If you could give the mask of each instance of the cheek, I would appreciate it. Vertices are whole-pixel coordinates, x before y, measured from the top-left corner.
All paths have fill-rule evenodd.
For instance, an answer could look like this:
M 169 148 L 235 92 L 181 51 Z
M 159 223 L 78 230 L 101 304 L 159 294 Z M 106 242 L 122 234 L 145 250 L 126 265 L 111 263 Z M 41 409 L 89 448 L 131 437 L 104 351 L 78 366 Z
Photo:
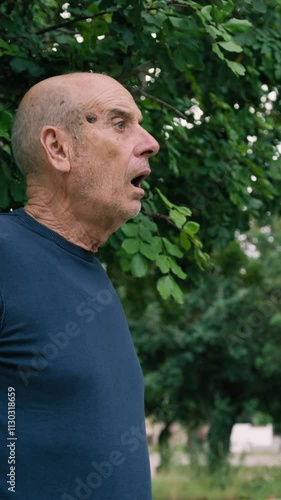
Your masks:
M 114 147 L 108 147 L 105 153 L 101 158 L 101 162 L 103 163 L 104 167 L 104 172 L 108 178 L 112 180 L 112 183 L 119 183 L 123 181 L 126 176 L 126 173 L 128 169 L 129 161 L 129 153 L 126 151 L 120 151 L 120 148 Z
M 106 151 L 106 157 L 110 160 L 116 159 L 118 156 L 118 152 L 116 148 L 110 148 L 110 149 Z

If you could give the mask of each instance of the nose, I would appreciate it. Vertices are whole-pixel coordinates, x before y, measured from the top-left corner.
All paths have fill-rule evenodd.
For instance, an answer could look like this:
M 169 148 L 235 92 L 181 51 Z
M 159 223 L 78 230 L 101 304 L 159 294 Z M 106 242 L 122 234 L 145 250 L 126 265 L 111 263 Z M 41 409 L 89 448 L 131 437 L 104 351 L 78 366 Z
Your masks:
M 153 156 L 157 154 L 160 148 L 159 144 L 156 140 L 151 134 L 141 127 L 141 135 L 137 138 L 139 139 L 136 146 L 135 145 L 134 152 L 135 156 L 148 158 Z

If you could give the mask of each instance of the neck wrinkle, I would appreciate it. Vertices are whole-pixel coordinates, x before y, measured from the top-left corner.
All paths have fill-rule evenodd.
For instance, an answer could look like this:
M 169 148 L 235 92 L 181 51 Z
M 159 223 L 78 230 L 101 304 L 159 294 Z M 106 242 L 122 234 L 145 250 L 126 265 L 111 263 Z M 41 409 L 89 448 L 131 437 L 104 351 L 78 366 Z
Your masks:
M 101 238 L 93 237 L 80 221 L 78 221 L 69 209 L 62 209 L 61 206 L 54 207 L 46 206 L 41 199 L 38 202 L 34 196 L 29 200 L 27 205 L 24 208 L 25 212 L 27 213 L 40 223 L 59 234 L 67 240 L 86 250 L 96 253 L 101 245 L 106 241 L 106 237 L 103 241 Z

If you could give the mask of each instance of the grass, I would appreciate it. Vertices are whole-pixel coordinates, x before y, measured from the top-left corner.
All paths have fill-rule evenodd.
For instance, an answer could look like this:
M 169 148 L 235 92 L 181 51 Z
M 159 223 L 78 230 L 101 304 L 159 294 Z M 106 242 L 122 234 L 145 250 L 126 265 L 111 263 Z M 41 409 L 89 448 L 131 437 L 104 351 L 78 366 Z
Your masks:
M 153 480 L 153 499 L 156 500 L 281 500 L 281 468 L 277 467 L 232 468 L 229 475 L 222 472 L 212 476 L 207 471 L 206 467 L 200 467 L 178 466 L 166 472 L 159 473 Z

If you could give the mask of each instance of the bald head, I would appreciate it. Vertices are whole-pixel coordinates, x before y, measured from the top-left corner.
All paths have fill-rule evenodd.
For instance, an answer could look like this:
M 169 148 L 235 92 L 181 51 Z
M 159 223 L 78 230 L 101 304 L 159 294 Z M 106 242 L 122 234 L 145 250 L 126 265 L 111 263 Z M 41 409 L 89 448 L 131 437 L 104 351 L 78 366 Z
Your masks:
M 87 73 L 75 73 L 57 76 L 41 81 L 30 89 L 23 98 L 16 115 L 12 132 L 12 146 L 15 159 L 18 166 L 25 175 L 32 174 L 40 174 L 44 166 L 44 157 L 40 142 L 40 136 L 43 126 L 54 126 L 66 130 L 74 137 L 79 139 L 79 123 L 81 116 L 89 101 L 99 100 L 99 96 L 105 87 L 113 84 L 125 90 L 117 81 L 106 75 Z

